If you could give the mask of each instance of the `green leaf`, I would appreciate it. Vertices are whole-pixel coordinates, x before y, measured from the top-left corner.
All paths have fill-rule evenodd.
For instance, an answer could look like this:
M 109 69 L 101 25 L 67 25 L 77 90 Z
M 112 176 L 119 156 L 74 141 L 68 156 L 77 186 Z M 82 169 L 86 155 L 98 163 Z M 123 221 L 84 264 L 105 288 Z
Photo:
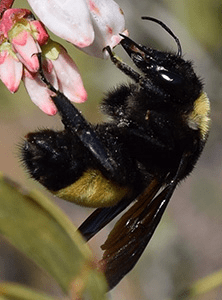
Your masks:
M 222 271 L 221 269 L 209 275 L 198 280 L 190 286 L 189 287 L 182 290 L 176 297 L 176 299 L 193 299 L 197 297 L 200 297 L 200 295 L 203 295 L 221 286 L 222 286 Z
M 31 289 L 18 284 L 10 283 L 6 282 L 8 283 L 1 283 L 0 286 L 0 300 L 26 300 L 59 300 L 59 298 L 52 297 L 47 295 L 43 293 L 38 292 Z
M 47 198 L 38 192 L 24 193 L 18 186 L 2 176 L 0 176 L 0 233 L 6 237 L 11 243 L 51 274 L 66 293 L 69 293 L 72 283 L 75 282 L 75 278 L 81 278 L 82 270 L 88 269 L 88 273 L 83 274 L 84 289 L 91 288 L 92 284 L 88 284 L 88 276 L 93 270 L 95 286 L 98 286 L 98 280 L 97 276 L 99 276 L 100 299 L 105 299 L 106 283 L 104 278 L 99 271 L 93 269 L 93 256 L 88 246 L 84 241 L 82 237 L 63 212 L 53 203 Z

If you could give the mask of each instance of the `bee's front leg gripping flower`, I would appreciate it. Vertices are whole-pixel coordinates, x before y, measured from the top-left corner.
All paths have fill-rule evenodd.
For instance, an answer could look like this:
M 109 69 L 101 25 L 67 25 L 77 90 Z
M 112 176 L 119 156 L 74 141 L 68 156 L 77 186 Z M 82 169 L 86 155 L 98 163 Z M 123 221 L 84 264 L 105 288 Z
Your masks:
M 76 65 L 67 52 L 64 47 L 57 43 L 53 41 L 49 40 L 49 41 L 46 45 L 42 47 L 43 58 L 46 58 L 43 61 L 43 65 L 47 79 L 51 82 L 54 78 L 53 86 L 58 89 L 66 95 L 71 101 L 75 102 L 80 103 L 84 102 L 87 98 L 87 94 L 83 86 L 83 83 L 80 74 Z M 53 70 L 53 77 L 51 80 L 49 77 Z
M 49 40 L 47 44 L 42 47 L 42 65 L 46 79 L 54 86 L 54 88 L 58 89 L 62 92 L 72 101 L 80 103 L 86 101 L 87 97 L 87 94 L 83 86 L 82 80 L 78 70 L 75 64 L 64 48 L 59 44 L 53 41 Z M 46 113 L 50 115 L 54 115 L 57 111 L 55 106 L 51 99 L 51 91 L 45 86 L 37 75 L 30 72 L 26 70 L 24 73 L 23 80 L 26 88 L 33 102 L 42 110 Z

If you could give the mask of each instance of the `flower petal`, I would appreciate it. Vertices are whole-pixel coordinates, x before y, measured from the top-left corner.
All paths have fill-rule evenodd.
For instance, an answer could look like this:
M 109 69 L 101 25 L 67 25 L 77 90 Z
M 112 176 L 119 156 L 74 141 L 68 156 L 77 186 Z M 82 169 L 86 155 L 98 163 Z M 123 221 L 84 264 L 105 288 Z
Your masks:
M 95 38 L 93 44 L 83 49 L 82 50 L 88 54 L 101 58 L 108 57 L 108 55 L 105 51 L 104 53 L 102 49 L 108 45 L 112 48 L 118 44 L 122 38 L 118 34 L 124 32 L 125 35 L 129 35 L 127 31 L 125 31 L 125 21 L 123 13 L 120 7 L 115 1 L 111 0 L 87 0 L 88 6 L 90 10 L 92 17 L 93 25 L 95 33 Z
M 24 84 L 29 95 L 32 101 L 45 113 L 49 115 L 54 115 L 57 113 L 57 109 L 50 96 L 54 93 L 50 91 L 45 84 L 44 85 L 37 74 L 33 75 L 26 70 L 25 69 L 23 78 Z
M 59 85 L 56 72 L 55 71 L 54 67 L 51 60 L 45 59 L 42 62 L 43 72 L 44 70 L 44 75 L 46 78 L 51 84 L 54 88 L 58 90 L 59 89 Z
M 31 14 L 31 13 L 29 10 L 25 9 L 12 8 L 14 9 L 7 9 L 4 13 L 1 20 L 0 25 L 0 30 L 4 35 L 5 37 L 9 38 L 10 31 L 14 26 L 15 24 L 24 18 L 30 16 Z
M 76 45 L 81 48 L 90 45 L 93 41 L 94 37 L 94 33 L 93 28 L 91 22 L 90 15 L 85 1 L 81 0 L 65 0 L 67 1 L 55 0 L 51 1 L 47 0 L 41 0 L 41 5 L 39 0 L 28 0 L 30 5 L 39 18 L 53 33 L 66 40 Z
M 38 58 L 36 54 L 40 52 L 41 52 L 41 50 L 38 44 L 34 40 L 30 33 L 26 31 L 21 31 L 18 35 L 13 38 L 12 37 L 11 43 L 15 51 L 17 56 L 19 59 L 26 67 L 30 72 L 37 72 L 39 69 L 39 63 Z
M 17 91 L 21 80 L 23 69 L 22 63 L 15 59 L 6 51 L 2 51 L 0 54 L 0 77 L 2 81 L 6 86 L 9 90 L 9 91 L 13 93 Z
M 41 46 L 47 43 L 49 36 L 45 28 L 43 23 L 37 20 L 34 20 L 30 22 L 30 26 L 32 31 L 32 35 L 34 38 L 38 43 Z
M 79 103 L 85 102 L 87 99 L 87 94 L 84 88 L 82 80 L 78 70 L 77 67 L 74 62 L 63 47 L 61 47 L 61 51 L 57 59 L 55 60 L 51 60 L 55 70 L 58 81 L 59 87 L 58 87 L 60 91 L 64 93 L 71 101 Z

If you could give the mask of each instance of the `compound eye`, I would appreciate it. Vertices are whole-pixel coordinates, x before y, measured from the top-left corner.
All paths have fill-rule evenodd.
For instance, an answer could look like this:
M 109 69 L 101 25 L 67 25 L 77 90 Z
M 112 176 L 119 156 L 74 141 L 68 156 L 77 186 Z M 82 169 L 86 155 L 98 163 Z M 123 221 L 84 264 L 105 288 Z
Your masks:
M 178 75 L 172 72 L 170 72 L 166 70 L 162 70 L 158 72 L 159 76 L 166 82 L 171 83 L 177 85 L 179 85 L 183 83 L 183 79 Z

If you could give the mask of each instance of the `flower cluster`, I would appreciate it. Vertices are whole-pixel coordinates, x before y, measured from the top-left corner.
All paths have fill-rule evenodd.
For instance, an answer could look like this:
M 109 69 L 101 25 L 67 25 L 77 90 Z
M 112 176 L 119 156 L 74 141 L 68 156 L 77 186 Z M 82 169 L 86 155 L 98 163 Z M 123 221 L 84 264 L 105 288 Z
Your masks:
M 126 33 L 123 13 L 117 4 L 112 0 L 69 0 L 62 2 L 59 0 L 42 0 L 41 3 L 36 0 L 28 0 L 29 4 L 41 21 L 35 19 L 32 13 L 28 9 L 11 8 L 7 8 L 2 15 L 0 22 L 0 79 L 12 93 L 16 92 L 22 79 L 29 94 L 33 102 L 37 105 L 46 113 L 53 116 L 57 111 L 55 106 L 50 97 L 51 92 L 47 88 L 41 81 L 38 75 L 39 67 L 40 69 L 38 54 L 41 53 L 42 63 L 43 69 L 46 77 L 52 84 L 56 88 L 65 94 L 71 101 L 78 102 L 84 102 L 87 98 L 87 94 L 84 88 L 82 80 L 76 65 L 63 47 L 50 39 L 45 27 L 46 26 L 55 34 L 73 44 L 90 55 L 103 58 L 107 55 L 103 52 L 103 48 L 108 45 L 112 48 L 119 43 L 120 39 L 119 33 Z

